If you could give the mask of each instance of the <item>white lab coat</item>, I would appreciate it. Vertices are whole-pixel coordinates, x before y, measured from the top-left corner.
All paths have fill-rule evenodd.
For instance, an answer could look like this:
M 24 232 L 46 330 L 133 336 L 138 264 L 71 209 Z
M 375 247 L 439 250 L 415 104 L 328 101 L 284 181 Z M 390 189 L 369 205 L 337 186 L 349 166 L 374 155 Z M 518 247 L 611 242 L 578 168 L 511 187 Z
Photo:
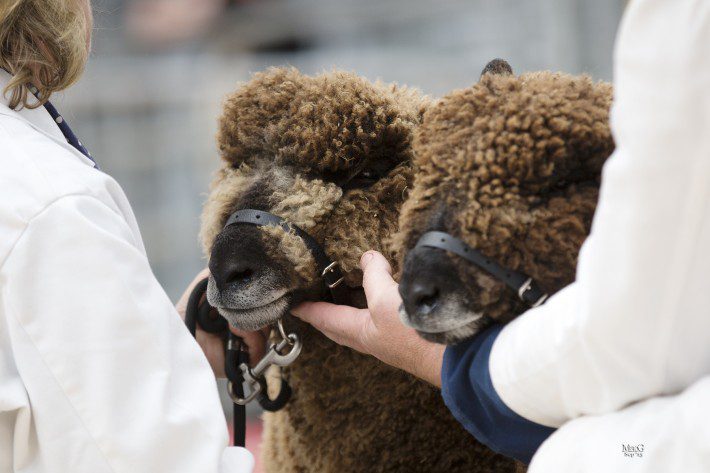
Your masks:
M 14 112 L 3 98 L 0 104 L 0 471 L 29 473 L 248 472 L 253 468 L 253 457 L 244 449 L 227 447 L 228 433 L 218 397 L 214 376 L 198 345 L 187 332 L 174 307 L 152 274 L 131 208 L 119 185 L 109 176 L 93 168 L 90 161 L 69 145 L 45 108 Z M 0 90 L 7 84 L 8 75 L 0 70 Z
M 630 3 L 622 23 L 615 52 L 615 98 L 612 114 L 612 130 L 618 147 L 604 168 L 600 198 L 591 233 L 580 253 L 576 282 L 550 299 L 546 305 L 533 309 L 506 327 L 493 345 L 489 365 L 492 382 L 501 399 L 519 415 L 541 424 L 562 427 L 545 442 L 532 461 L 530 473 L 621 471 L 628 472 L 710 472 L 710 244 L 710 2 L 702 0 L 643 0 Z M 622 448 L 644 444 L 643 456 L 625 456 Z

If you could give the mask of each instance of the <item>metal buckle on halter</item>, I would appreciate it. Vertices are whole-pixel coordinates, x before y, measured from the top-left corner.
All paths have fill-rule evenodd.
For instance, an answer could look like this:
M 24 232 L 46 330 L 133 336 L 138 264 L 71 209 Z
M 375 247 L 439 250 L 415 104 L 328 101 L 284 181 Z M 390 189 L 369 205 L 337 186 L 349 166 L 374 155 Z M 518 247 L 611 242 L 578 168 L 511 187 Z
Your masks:
M 234 392 L 232 381 L 228 382 L 228 392 L 233 402 L 239 405 L 245 405 L 252 401 L 262 392 L 266 389 L 265 373 L 270 366 L 286 367 L 292 364 L 300 354 L 302 347 L 302 343 L 299 337 L 294 333 L 286 334 L 279 319 L 279 331 L 282 335 L 283 339 L 277 344 L 272 344 L 266 354 L 257 364 L 254 368 L 250 368 L 246 363 L 242 363 L 238 366 L 242 373 L 244 381 L 249 386 L 249 391 L 244 398 L 237 396 Z M 292 346 L 291 350 L 285 354 L 280 353 L 288 346 Z
M 526 292 L 532 288 L 533 279 L 530 277 L 522 284 L 518 290 L 518 296 L 523 302 L 527 302 L 524 296 Z M 544 303 L 547 298 L 548 298 L 548 294 L 543 294 L 539 299 L 530 305 L 531 309 L 537 307 Z
M 338 266 L 337 262 L 333 262 L 327 266 L 322 272 L 321 277 L 325 278 L 327 273 L 333 273 Z M 332 289 L 340 285 L 344 280 L 344 276 L 343 276 L 336 281 L 330 284 L 326 283 L 329 289 Z

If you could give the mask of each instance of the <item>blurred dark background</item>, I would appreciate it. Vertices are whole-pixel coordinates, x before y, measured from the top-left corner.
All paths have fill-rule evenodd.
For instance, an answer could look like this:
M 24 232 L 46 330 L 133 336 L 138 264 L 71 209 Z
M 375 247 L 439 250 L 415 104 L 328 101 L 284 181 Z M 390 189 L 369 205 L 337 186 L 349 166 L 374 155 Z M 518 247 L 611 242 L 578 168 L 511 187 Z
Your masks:
M 219 164 L 214 138 L 222 98 L 253 73 L 272 65 L 292 65 L 309 74 L 334 68 L 348 69 L 373 80 L 394 81 L 419 88 L 433 97 L 474 83 L 488 60 L 500 57 L 508 60 L 516 72 L 546 69 L 588 74 L 597 79 L 611 79 L 612 42 L 626 0 L 237 0 L 95 0 L 94 52 L 82 82 L 55 101 L 106 172 L 114 176 L 124 188 L 136 212 L 154 272 L 174 301 L 192 278 L 205 264 L 197 239 L 200 209 L 212 174 Z

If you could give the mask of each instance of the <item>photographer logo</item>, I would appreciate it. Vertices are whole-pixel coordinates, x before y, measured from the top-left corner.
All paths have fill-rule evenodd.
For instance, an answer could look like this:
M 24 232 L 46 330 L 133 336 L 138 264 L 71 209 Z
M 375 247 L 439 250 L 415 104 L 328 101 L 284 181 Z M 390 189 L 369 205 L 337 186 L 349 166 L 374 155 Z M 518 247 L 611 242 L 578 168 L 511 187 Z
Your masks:
M 639 458 L 643 457 L 644 450 L 645 448 L 644 444 L 638 444 L 634 445 L 630 444 L 621 444 L 623 456 L 634 458 Z

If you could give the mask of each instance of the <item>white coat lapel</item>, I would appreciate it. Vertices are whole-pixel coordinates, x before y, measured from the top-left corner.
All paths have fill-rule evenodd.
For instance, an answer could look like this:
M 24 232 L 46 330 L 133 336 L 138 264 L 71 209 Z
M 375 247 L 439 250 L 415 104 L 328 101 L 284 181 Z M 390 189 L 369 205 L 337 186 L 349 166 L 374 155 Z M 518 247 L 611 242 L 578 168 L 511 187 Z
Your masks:
M 9 99 L 2 92 L 9 81 L 11 77 L 6 71 L 0 69 L 0 115 L 9 116 L 24 121 L 38 131 L 44 134 L 71 152 L 85 163 L 94 167 L 94 163 L 75 148 L 69 144 L 59 128 L 50 115 L 44 107 L 40 107 L 33 109 L 24 108 L 18 111 L 9 108 Z M 30 100 L 35 100 L 33 96 Z

